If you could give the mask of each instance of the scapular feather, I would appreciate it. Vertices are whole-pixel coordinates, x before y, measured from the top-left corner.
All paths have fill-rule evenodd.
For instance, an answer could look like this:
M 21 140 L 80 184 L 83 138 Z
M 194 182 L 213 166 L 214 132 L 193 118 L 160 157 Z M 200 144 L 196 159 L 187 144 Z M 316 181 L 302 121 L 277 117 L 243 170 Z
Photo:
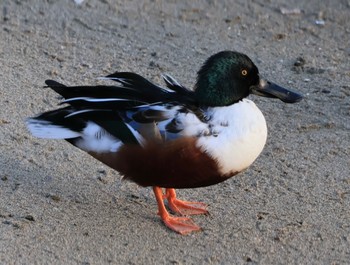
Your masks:
M 193 92 L 179 85 L 175 80 L 168 76 L 168 86 L 171 90 L 167 90 L 152 83 L 138 74 L 127 72 L 114 72 L 116 73 L 106 76 L 104 79 L 116 81 L 120 83 L 120 86 L 106 86 L 102 85 L 94 86 L 75 86 L 69 87 L 52 80 L 46 80 L 46 84 L 56 92 L 64 97 L 68 101 L 63 101 L 62 104 L 67 103 L 76 108 L 98 108 L 126 109 L 138 106 L 157 103 L 158 102 L 166 103 L 171 102 L 181 105 L 196 105 Z M 92 99 L 103 99 L 107 99 L 106 102 Z M 111 101 L 110 98 L 116 98 L 116 101 Z

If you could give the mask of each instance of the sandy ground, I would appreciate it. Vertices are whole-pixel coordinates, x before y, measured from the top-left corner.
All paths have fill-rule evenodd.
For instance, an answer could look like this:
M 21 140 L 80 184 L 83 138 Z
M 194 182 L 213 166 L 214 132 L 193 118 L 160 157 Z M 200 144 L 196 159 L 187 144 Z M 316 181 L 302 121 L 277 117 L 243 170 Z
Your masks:
M 322 1 L 264 1 L 193 1 L 189 4 L 181 4 L 176 1 L 140 1 L 86 0 L 80 7 L 72 1 L 36 0 L 2 0 L 0 4 L 0 208 L 0 264 L 274 264 L 350 264 L 350 59 L 350 0 Z M 139 187 L 132 183 L 122 182 L 118 174 L 64 141 L 48 141 L 34 138 L 26 131 L 24 118 L 57 106 L 59 96 L 43 87 L 45 79 L 54 79 L 69 84 L 92 84 L 97 82 L 95 78 L 116 71 L 135 71 L 156 82 L 161 82 L 159 74 L 167 72 L 188 86 L 193 86 L 197 71 L 204 60 L 212 54 L 225 49 L 237 50 L 247 54 L 255 61 L 264 77 L 303 93 L 306 98 L 298 104 L 288 105 L 276 100 L 251 97 L 263 111 L 268 122 L 269 136 L 266 148 L 256 162 L 245 172 L 219 185 L 199 189 L 178 191 L 181 198 L 203 201 L 210 204 L 210 216 L 196 216 L 195 220 L 205 230 L 188 236 L 181 236 L 168 230 L 156 215 L 156 204 L 151 189 Z M 287 14 L 283 8 L 290 12 L 299 7 L 301 14 Z

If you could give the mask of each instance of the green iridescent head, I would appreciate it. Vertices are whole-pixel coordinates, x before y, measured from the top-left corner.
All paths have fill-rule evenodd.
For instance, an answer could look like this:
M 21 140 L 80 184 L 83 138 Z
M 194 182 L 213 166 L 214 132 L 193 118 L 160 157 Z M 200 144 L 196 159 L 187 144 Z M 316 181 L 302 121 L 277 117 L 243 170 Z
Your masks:
M 210 57 L 203 65 L 199 71 L 195 88 L 195 92 L 196 98 L 200 105 L 211 106 L 224 106 L 233 104 L 248 96 L 250 92 L 250 87 L 259 83 L 259 73 L 257 68 L 253 62 L 244 54 L 232 51 L 222 51 Z

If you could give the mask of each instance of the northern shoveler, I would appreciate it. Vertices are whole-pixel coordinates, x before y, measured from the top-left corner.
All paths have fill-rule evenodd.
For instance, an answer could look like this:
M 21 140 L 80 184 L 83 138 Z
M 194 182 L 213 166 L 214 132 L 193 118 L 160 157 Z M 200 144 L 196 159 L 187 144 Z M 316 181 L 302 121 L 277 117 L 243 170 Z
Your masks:
M 75 86 L 70 87 L 51 80 L 46 81 L 47 86 L 63 96 L 65 107 L 44 113 L 27 120 L 27 125 L 31 133 L 37 137 L 55 139 L 65 139 L 75 146 L 87 152 L 95 158 L 121 173 L 126 180 L 132 181 L 142 186 L 152 186 L 158 205 L 159 215 L 167 227 L 183 235 L 201 229 L 186 215 L 207 213 L 206 204 L 198 202 L 190 202 L 177 199 L 175 189 L 202 187 L 219 183 L 241 172 L 251 165 L 261 152 L 265 144 L 267 136 L 267 129 L 264 116 L 254 103 L 247 98 L 250 93 L 265 97 L 277 98 L 287 103 L 295 103 L 302 99 L 301 95 L 281 87 L 260 77 L 258 69 L 248 56 L 234 51 L 222 51 L 210 57 L 199 70 L 196 84 L 194 90 L 189 90 L 169 75 L 163 75 L 167 88 L 157 86 L 139 75 L 129 72 L 117 72 L 101 79 L 117 81 L 119 85 Z M 163 203 L 166 198 L 170 209 L 181 216 L 170 215 Z

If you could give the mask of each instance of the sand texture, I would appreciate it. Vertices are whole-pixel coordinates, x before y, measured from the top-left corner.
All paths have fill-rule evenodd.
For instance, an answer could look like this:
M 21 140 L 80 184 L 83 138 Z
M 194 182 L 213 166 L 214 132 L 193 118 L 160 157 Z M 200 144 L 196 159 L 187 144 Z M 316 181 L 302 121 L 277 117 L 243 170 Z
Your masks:
M 316 0 L 196 1 L 141 1 L 85 0 L 80 6 L 71 0 L 1 0 L 0 6 L 0 264 L 317 264 L 350 264 L 350 0 L 320 1 Z M 64 141 L 43 140 L 32 137 L 25 128 L 25 118 L 57 107 L 59 96 L 44 86 L 45 79 L 53 79 L 69 85 L 104 83 L 95 78 L 117 71 L 134 71 L 157 83 L 161 83 L 161 73 L 169 73 L 188 87 L 194 86 L 197 71 L 206 58 L 219 51 L 227 49 L 240 51 L 250 56 L 265 78 L 302 93 L 306 96 L 299 104 L 285 104 L 281 101 L 251 96 L 267 118 L 269 134 L 265 149 L 253 165 L 244 172 L 221 184 L 205 188 L 178 191 L 179 197 L 188 200 L 202 201 L 209 204 L 210 216 L 194 216 L 195 222 L 203 227 L 203 231 L 186 236 L 181 236 L 167 229 L 158 218 L 155 199 L 150 188 L 142 188 L 132 183 L 123 182 L 117 173 Z

